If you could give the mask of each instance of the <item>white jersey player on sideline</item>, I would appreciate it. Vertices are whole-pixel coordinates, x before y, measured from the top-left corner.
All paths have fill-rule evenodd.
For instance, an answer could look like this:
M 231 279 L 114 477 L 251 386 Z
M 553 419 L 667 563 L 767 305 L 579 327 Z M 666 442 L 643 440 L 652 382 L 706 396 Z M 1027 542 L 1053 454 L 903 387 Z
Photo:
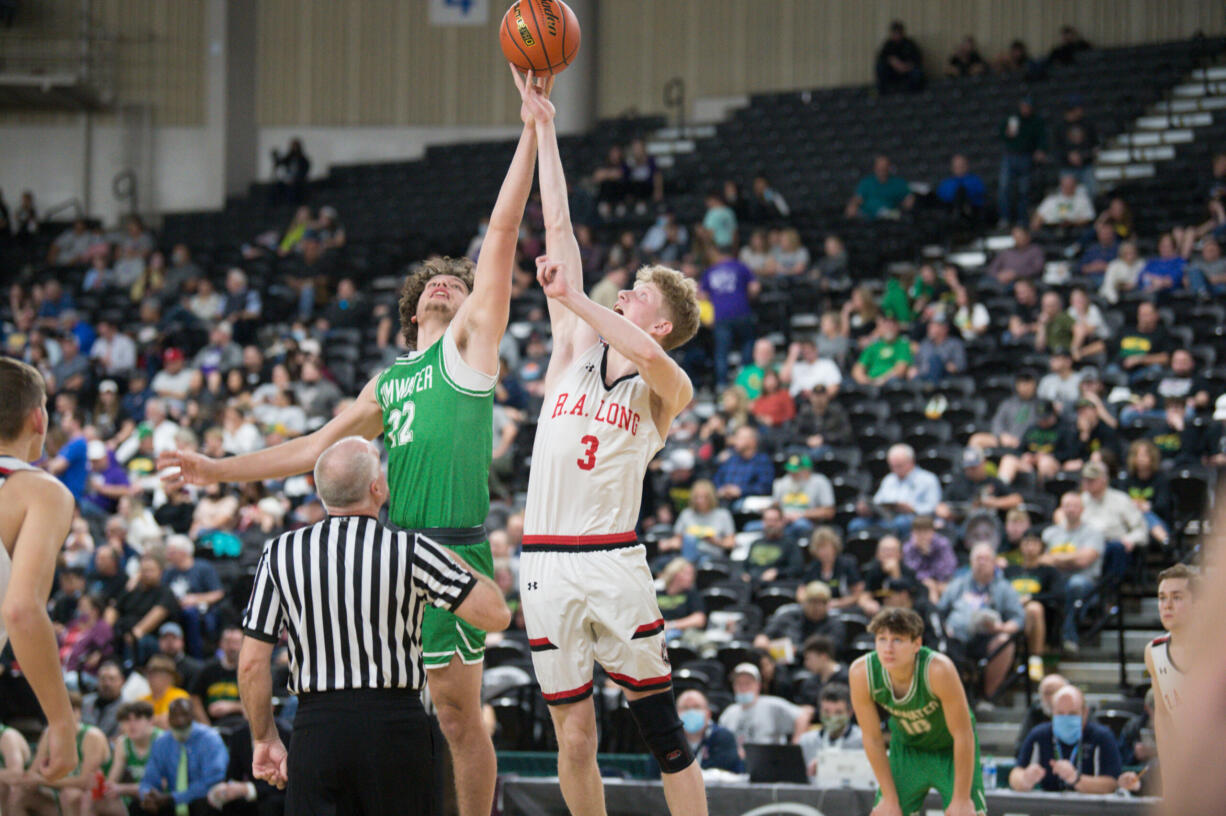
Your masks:
M 1160 620 L 1167 634 L 1156 638 L 1144 648 L 1145 662 L 1154 690 L 1154 729 L 1158 752 L 1159 770 L 1163 771 L 1163 755 L 1170 756 L 1171 718 L 1185 700 L 1186 668 L 1192 656 L 1187 634 L 1188 624 L 1193 616 L 1197 572 L 1186 564 L 1176 564 L 1158 575 L 1158 595 Z M 1140 790 L 1140 779 L 1136 773 L 1129 772 L 1121 775 L 1119 782 L 1121 788 L 1134 791 Z M 1168 790 L 1164 773 L 1163 791 Z
M 548 257 L 537 259 L 538 278 L 547 296 L 554 342 L 530 470 L 520 572 L 520 591 L 535 669 L 557 731 L 559 783 L 568 808 L 575 816 L 605 815 L 603 789 L 596 761 L 597 728 L 591 699 L 594 659 L 624 690 L 641 735 L 661 766 L 665 796 L 672 815 L 705 816 L 707 811 L 702 779 L 676 710 L 660 612 L 643 546 L 637 543 L 635 532 L 647 464 L 661 447 L 671 422 L 693 398 L 690 379 L 666 351 L 687 342 L 698 330 L 697 288 L 674 270 L 653 266 L 640 271 L 634 289 L 620 292 L 613 311 L 593 302 L 583 292 L 580 253 L 570 220 L 551 103 L 537 96 L 524 99 L 537 128 L 539 171 Z
M 76 722 L 63 681 L 57 644 L 46 608 L 56 568 L 58 554 L 69 531 L 74 509 L 74 497 L 58 479 L 28 463 L 41 458 L 49 422 L 45 384 L 39 371 L 22 362 L 0 356 L 0 650 L 10 639 L 14 654 L 48 721 L 47 750 L 35 771 L 48 783 L 62 778 L 77 765 Z

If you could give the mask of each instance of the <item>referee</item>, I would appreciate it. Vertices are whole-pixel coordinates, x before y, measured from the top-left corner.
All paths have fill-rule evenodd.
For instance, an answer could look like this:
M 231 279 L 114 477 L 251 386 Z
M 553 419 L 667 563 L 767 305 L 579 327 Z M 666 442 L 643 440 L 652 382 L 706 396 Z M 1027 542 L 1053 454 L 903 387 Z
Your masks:
M 358 436 L 337 441 L 320 456 L 314 471 L 316 489 L 329 515 L 322 522 L 270 539 L 258 565 L 253 590 L 243 621 L 244 639 L 239 664 L 239 687 L 253 737 L 253 775 L 280 787 L 288 785 L 286 812 L 295 816 L 359 814 L 381 816 L 433 813 L 432 737 L 418 694 L 424 680 L 420 630 L 424 605 L 432 603 L 487 631 L 504 630 L 511 616 L 498 587 L 426 537 L 384 526 L 376 517 L 390 494 L 376 448 Z M 289 688 L 300 700 L 288 754 L 274 726 L 271 703 L 271 655 L 283 628 L 287 631 L 290 666 Z

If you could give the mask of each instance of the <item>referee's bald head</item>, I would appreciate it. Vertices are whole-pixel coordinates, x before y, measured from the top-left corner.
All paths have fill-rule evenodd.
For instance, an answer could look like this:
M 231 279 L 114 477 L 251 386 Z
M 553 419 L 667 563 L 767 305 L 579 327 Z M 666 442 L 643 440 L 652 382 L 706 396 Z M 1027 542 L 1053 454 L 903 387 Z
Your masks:
M 381 469 L 380 455 L 372 443 L 359 436 L 352 436 L 341 439 L 326 449 L 317 461 L 314 471 L 314 478 L 317 492 L 328 513 L 334 513 L 338 510 L 365 510 L 376 513 L 387 498 L 388 493 Z

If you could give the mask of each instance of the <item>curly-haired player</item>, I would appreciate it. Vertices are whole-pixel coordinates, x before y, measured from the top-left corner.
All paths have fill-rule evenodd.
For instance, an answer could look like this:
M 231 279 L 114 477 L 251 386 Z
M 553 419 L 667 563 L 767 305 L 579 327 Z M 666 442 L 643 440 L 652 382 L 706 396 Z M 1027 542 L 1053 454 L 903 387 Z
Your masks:
M 530 115 L 522 113 L 525 126 L 492 214 L 477 265 L 462 259 L 430 258 L 413 272 L 403 287 L 400 303 L 402 329 L 411 351 L 367 383 L 355 403 L 314 433 L 262 451 L 216 461 L 188 452 L 170 452 L 159 458 L 159 467 L 179 467 L 167 480 L 169 486 L 277 478 L 311 471 L 321 453 L 337 440 L 355 434 L 371 440 L 382 433 L 388 454 L 389 517 L 398 526 L 425 532 L 484 574 L 492 576 L 492 559 L 483 524 L 489 509 L 488 479 L 492 456 L 493 396 L 499 370 L 498 348 L 508 322 L 515 248 L 535 165 L 536 139 Z M 453 756 L 460 816 L 487 816 L 493 806 L 496 756 L 481 719 L 480 696 L 485 633 L 442 609 L 427 606 L 422 629 L 422 644 L 430 694 Z M 552 84 L 514 74 L 523 95 L 546 97 Z M 257 762 L 277 742 L 277 733 L 254 735 Z

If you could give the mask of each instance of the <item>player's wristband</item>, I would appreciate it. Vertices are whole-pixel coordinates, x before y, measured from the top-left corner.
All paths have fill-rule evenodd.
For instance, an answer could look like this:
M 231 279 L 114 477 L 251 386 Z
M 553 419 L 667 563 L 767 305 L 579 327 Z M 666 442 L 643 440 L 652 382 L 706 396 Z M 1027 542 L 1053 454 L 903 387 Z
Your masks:
M 1075 789 L 1077 784 L 1080 782 L 1084 774 L 1079 770 L 1077 774 L 1070 787 Z

